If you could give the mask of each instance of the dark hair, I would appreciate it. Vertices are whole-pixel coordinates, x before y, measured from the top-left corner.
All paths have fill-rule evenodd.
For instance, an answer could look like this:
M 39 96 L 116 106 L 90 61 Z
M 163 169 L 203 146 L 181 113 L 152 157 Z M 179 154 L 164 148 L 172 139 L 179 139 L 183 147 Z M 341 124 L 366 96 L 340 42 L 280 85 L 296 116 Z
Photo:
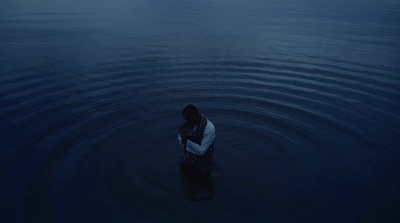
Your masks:
M 200 115 L 199 110 L 194 105 L 190 104 L 186 106 L 182 112 L 182 115 L 185 120 L 188 120 Z

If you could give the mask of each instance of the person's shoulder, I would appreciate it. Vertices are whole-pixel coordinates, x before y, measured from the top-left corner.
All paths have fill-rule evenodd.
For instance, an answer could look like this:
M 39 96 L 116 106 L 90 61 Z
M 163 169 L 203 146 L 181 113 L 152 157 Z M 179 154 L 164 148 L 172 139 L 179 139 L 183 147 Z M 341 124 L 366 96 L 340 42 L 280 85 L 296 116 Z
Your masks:
M 212 130 L 216 129 L 215 128 L 214 124 L 209 120 L 207 120 L 207 123 L 205 128 L 211 131 Z

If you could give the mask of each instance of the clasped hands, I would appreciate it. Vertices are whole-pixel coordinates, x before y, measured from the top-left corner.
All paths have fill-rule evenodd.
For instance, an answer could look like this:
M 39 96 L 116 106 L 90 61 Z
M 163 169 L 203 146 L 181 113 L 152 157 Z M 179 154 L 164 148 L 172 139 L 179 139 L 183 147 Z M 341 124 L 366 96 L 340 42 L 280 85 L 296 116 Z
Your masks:
M 187 133 L 189 132 L 190 128 L 186 123 L 183 127 L 183 128 L 180 129 L 180 133 L 179 131 L 182 141 L 181 139 L 182 144 L 186 144 L 187 142 Z

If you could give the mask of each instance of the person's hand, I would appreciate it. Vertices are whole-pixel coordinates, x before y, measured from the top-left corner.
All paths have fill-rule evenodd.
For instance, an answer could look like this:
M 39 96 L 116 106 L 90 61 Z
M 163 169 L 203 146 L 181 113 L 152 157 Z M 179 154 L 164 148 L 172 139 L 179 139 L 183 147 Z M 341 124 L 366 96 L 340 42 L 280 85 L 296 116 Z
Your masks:
M 185 136 L 185 138 L 188 131 L 189 133 L 190 127 L 189 129 L 189 125 L 185 124 L 183 127 L 182 129 L 181 127 L 180 133 L 181 137 Z
M 182 144 L 186 144 L 187 142 L 187 134 L 190 130 L 190 127 L 188 123 L 185 123 L 181 129 L 180 128 L 180 132 L 181 140 Z
M 182 144 L 186 144 L 187 143 L 187 139 L 186 134 L 185 135 L 181 135 L 181 140 Z

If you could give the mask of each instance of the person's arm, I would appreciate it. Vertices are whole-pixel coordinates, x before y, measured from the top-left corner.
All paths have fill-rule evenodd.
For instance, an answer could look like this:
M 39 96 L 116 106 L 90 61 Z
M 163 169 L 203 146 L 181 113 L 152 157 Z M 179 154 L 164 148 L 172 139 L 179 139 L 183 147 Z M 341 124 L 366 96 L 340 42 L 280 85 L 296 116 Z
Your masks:
M 186 123 L 184 123 L 181 127 L 181 128 L 178 135 L 178 140 L 180 145 L 186 144 L 187 140 L 187 136 L 186 138 L 187 133 L 189 130 L 190 129 L 188 124 Z
M 188 139 L 187 140 L 186 150 L 188 150 L 188 151 L 201 156 L 205 154 L 207 150 L 213 142 L 213 141 L 215 137 L 215 129 L 214 125 L 210 122 L 208 122 L 205 129 L 203 136 L 203 138 L 200 145 Z
M 180 136 L 182 135 L 178 134 L 178 141 L 181 147 L 182 145 L 187 143 L 187 138 L 184 136 Z
M 178 141 L 180 146 L 184 145 L 183 144 L 182 139 L 179 133 L 178 135 Z

